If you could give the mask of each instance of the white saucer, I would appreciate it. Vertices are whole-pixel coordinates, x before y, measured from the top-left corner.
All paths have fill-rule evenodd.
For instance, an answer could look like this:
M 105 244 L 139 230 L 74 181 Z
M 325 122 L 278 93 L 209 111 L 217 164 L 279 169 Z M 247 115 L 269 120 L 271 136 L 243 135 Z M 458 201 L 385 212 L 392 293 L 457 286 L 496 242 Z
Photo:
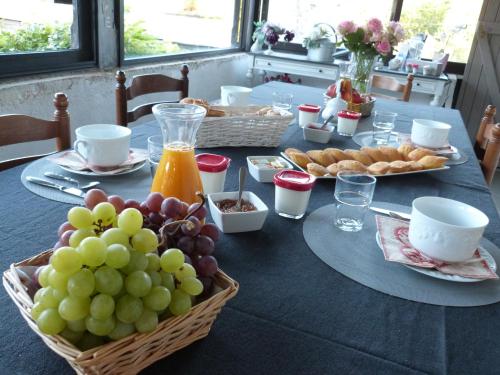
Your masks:
M 438 270 L 412 266 L 404 264 L 401 264 L 408 268 L 413 270 L 419 273 L 424 274 L 431 277 L 448 281 L 470 283 L 476 282 L 485 281 L 485 279 L 479 279 L 463 277 L 458 275 L 446 274 L 439 271 Z M 479 248 L 479 252 L 481 256 L 487 263 L 490 268 L 493 272 L 496 272 L 497 267 L 496 263 L 494 259 L 491 255 L 484 247 L 480 246 Z M 380 235 L 377 230 L 376 237 L 376 241 L 378 246 L 382 251 L 382 246 L 380 240 Z

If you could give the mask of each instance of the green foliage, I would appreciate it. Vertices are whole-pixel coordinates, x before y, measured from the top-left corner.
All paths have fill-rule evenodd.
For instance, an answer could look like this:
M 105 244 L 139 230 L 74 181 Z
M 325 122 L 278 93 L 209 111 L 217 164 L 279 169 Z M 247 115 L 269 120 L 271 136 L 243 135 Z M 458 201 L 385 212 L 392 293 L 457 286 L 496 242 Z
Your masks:
M 143 27 L 144 21 L 139 21 L 125 25 L 124 36 L 124 51 L 126 56 L 133 56 L 156 55 L 179 52 L 180 48 L 177 44 L 168 42 L 161 41 L 147 32 L 145 28 Z
M 4 31 L 0 31 L 0 53 L 26 52 L 35 51 L 33 52 L 43 51 L 67 49 L 71 48 L 71 32 L 69 24 L 48 24 L 44 25 L 38 24 L 32 24 L 19 29 L 14 32 Z
M 430 35 L 438 35 L 442 30 L 443 24 L 446 14 L 450 8 L 450 4 L 449 0 L 438 2 L 431 0 L 427 0 L 421 4 L 413 13 L 402 13 L 400 21 L 403 26 L 404 24 L 405 34 L 409 36 L 413 36 L 419 33 L 424 33 Z

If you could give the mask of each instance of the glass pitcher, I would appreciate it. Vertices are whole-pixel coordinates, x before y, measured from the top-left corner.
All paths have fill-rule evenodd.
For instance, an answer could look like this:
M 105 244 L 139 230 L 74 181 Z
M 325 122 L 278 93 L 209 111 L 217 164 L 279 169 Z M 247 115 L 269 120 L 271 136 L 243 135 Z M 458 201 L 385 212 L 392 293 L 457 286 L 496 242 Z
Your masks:
M 203 192 L 202 182 L 195 158 L 194 147 L 196 140 L 196 134 L 206 113 L 206 109 L 200 106 L 188 104 L 170 104 L 166 103 L 153 106 L 153 113 L 160 124 L 163 136 L 163 154 L 154 177 L 151 188 L 151 192 L 160 192 L 166 197 L 175 197 L 189 204 L 200 201 L 196 194 L 198 192 Z

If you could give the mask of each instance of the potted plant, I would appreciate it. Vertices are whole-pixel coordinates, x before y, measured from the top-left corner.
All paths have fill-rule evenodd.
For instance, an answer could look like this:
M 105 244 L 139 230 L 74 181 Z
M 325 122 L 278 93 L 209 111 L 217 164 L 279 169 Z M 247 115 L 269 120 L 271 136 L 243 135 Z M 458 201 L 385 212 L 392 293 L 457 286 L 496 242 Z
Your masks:
M 308 60 L 318 62 L 333 62 L 333 55 L 335 52 L 337 39 L 335 31 L 333 27 L 327 24 L 316 24 L 308 36 L 304 38 L 302 45 L 308 50 L 308 55 L 307 53 Z M 335 42 L 333 42 L 329 39 L 335 35 Z
M 284 35 L 284 40 L 287 42 L 291 42 L 295 35 L 293 32 L 267 21 L 254 22 L 255 28 L 252 38 L 255 41 L 251 48 L 251 52 L 257 52 L 261 50 L 263 44 L 266 44 L 268 47 L 267 51 L 263 52 L 266 54 L 272 54 L 272 46 L 277 44 L 281 35 Z

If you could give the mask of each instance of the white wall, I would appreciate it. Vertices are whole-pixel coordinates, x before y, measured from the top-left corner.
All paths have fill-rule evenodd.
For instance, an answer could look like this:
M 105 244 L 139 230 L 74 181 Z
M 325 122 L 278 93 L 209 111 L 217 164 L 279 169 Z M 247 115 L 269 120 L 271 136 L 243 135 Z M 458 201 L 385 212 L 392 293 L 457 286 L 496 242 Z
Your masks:
M 63 72 L 55 74 L 20 78 L 0 81 L 0 114 L 16 113 L 29 115 L 51 120 L 54 109 L 51 101 L 55 92 L 63 92 L 69 97 L 69 109 L 73 134 L 75 129 L 80 126 L 93 123 L 115 123 L 115 71 L 92 70 L 81 72 Z M 237 53 L 218 57 L 207 58 L 173 63 L 122 67 L 128 78 L 140 74 L 157 73 L 180 78 L 180 69 L 183 63 L 187 63 L 190 69 L 189 78 L 189 96 L 211 100 L 220 98 L 220 86 L 227 84 L 246 86 L 247 82 L 245 76 L 248 66 L 248 56 L 244 53 Z M 0 161 L 22 155 L 48 152 L 54 149 L 54 142 L 49 141 L 30 144 L 0 147 Z M 160 94 L 143 97 L 131 103 L 131 105 L 152 100 L 158 97 L 169 100 L 171 94 Z M 150 120 L 152 116 L 147 116 L 134 124 Z

